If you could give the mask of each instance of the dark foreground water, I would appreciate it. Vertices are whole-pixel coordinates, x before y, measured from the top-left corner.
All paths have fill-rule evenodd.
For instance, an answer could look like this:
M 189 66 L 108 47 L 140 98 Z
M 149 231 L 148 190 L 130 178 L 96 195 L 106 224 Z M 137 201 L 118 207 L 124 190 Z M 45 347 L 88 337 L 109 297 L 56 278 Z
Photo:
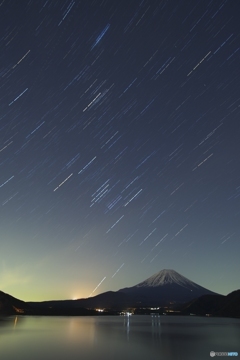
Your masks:
M 209 351 L 222 352 L 238 352 L 238 359 L 240 359 L 240 319 L 188 317 L 164 316 L 142 316 L 134 315 L 129 317 L 125 316 L 85 317 L 11 317 L 0 320 L 0 360 L 15 360 L 19 359 L 30 360 L 48 360 L 52 359 L 65 360 L 79 359 L 84 360 L 110 359 L 123 360 L 179 360 L 198 360 L 211 359 Z

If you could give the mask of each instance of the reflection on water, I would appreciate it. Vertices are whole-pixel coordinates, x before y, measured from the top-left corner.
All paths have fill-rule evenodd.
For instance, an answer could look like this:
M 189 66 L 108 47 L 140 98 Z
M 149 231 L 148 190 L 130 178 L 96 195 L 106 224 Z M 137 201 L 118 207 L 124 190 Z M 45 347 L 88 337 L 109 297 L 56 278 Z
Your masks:
M 22 359 L 26 360 L 51 359 L 67 360 L 76 359 L 90 360 L 101 359 L 124 359 L 153 360 L 157 359 L 168 360 L 185 359 L 198 360 L 210 359 L 210 351 L 220 352 L 225 351 L 236 351 L 240 354 L 240 319 L 234 319 L 174 316 L 160 316 L 155 314 L 151 316 L 136 316 L 62 317 L 29 317 L 19 316 L 0 319 L 0 359 L 9 360 Z
M 14 329 L 16 327 L 18 318 L 17 315 L 14 320 Z

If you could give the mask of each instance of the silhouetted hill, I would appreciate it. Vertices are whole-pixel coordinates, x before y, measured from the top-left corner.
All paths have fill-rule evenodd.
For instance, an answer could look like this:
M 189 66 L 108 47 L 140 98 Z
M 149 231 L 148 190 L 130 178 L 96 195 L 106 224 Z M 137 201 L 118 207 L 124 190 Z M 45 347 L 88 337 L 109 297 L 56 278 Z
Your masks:
M 220 309 L 214 312 L 214 315 L 217 316 L 237 317 L 240 317 L 240 290 L 237 290 L 229 294 L 225 297 L 225 301 L 222 307 L 220 307 Z
M 0 291 L 0 314 L 10 315 L 12 314 L 35 315 L 93 315 L 100 314 L 97 309 L 104 309 L 103 314 L 114 314 L 119 311 L 131 308 L 138 309 L 138 313 L 141 313 L 141 309 L 154 307 L 159 308 L 167 307 L 179 310 L 180 314 L 190 314 L 203 315 L 210 314 L 213 316 L 221 316 L 240 317 L 240 290 L 235 291 L 226 296 L 220 295 L 204 288 L 179 274 L 173 270 L 162 270 L 140 283 L 132 287 L 124 288 L 114 292 L 110 291 L 89 298 L 74 300 L 58 300 L 38 302 L 24 302 Z
M 191 314 L 202 315 L 211 314 L 220 308 L 224 303 L 224 298 L 226 298 L 222 295 L 204 295 L 198 298 L 197 298 L 186 304 L 181 308 L 180 309 L 182 314 L 186 314 L 187 315 Z
M 25 312 L 30 309 L 30 306 L 25 302 L 13 297 L 14 296 L 12 296 L 1 291 L 0 292 L 0 314 L 8 315 L 15 314 L 20 314 Z
M 41 308 L 51 306 L 55 308 L 61 308 L 70 306 L 75 308 L 79 307 L 92 309 L 97 308 L 105 308 L 117 310 L 121 310 L 125 308 L 158 307 L 169 306 L 170 304 L 183 303 L 187 302 L 204 294 L 216 294 L 209 290 L 206 289 L 184 277 L 175 271 L 173 270 L 163 270 L 140 283 L 132 287 L 121 289 L 115 292 L 109 291 L 90 298 L 75 300 L 45 302 L 41 303 Z M 40 306 L 39 304 L 30 303 L 32 307 Z
M 189 314 L 204 315 L 208 314 L 212 316 L 231 317 L 240 317 L 240 290 L 237 290 L 225 296 L 223 295 L 205 295 L 198 298 L 186 304 L 180 309 L 182 314 Z
M 121 294 L 111 291 L 109 291 L 89 298 L 73 300 L 56 301 L 34 302 L 30 302 L 29 304 L 33 309 L 44 308 L 64 309 L 69 308 L 77 309 L 79 308 L 94 309 L 99 308 L 116 309 L 114 310 L 121 309 L 127 307 L 133 306 L 135 304 L 131 297 L 125 294 Z

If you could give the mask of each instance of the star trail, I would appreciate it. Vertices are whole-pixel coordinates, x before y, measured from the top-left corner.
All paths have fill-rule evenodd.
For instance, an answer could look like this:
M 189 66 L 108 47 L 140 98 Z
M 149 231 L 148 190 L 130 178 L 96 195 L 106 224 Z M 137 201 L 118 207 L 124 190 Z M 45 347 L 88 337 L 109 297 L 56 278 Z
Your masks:
M 0 3 L 1 37 L 0 185 L 0 235 L 1 255 L 0 289 L 24 301 L 80 298 L 110 290 L 115 290 L 136 284 L 164 268 L 173 269 L 210 290 L 225 294 L 239 288 L 240 220 L 240 94 L 240 30 L 239 17 L 240 5 L 238 1 L 199 1 L 135 0 L 131 1 L 9 0 Z

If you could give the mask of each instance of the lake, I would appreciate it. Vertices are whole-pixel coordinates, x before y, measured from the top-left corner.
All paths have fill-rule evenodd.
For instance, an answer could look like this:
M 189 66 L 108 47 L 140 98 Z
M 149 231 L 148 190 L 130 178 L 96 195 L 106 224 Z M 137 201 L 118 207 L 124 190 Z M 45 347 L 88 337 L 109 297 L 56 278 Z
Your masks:
M 48 360 L 52 359 L 65 360 L 79 359 L 84 360 L 108 359 L 125 360 L 158 360 L 198 360 L 210 359 L 210 351 L 221 352 L 236 352 L 240 355 L 240 319 L 185 316 L 134 315 L 132 316 L 47 317 L 21 316 L 4 318 L 0 318 L 0 359 L 7 360 L 23 359 L 28 360 Z

